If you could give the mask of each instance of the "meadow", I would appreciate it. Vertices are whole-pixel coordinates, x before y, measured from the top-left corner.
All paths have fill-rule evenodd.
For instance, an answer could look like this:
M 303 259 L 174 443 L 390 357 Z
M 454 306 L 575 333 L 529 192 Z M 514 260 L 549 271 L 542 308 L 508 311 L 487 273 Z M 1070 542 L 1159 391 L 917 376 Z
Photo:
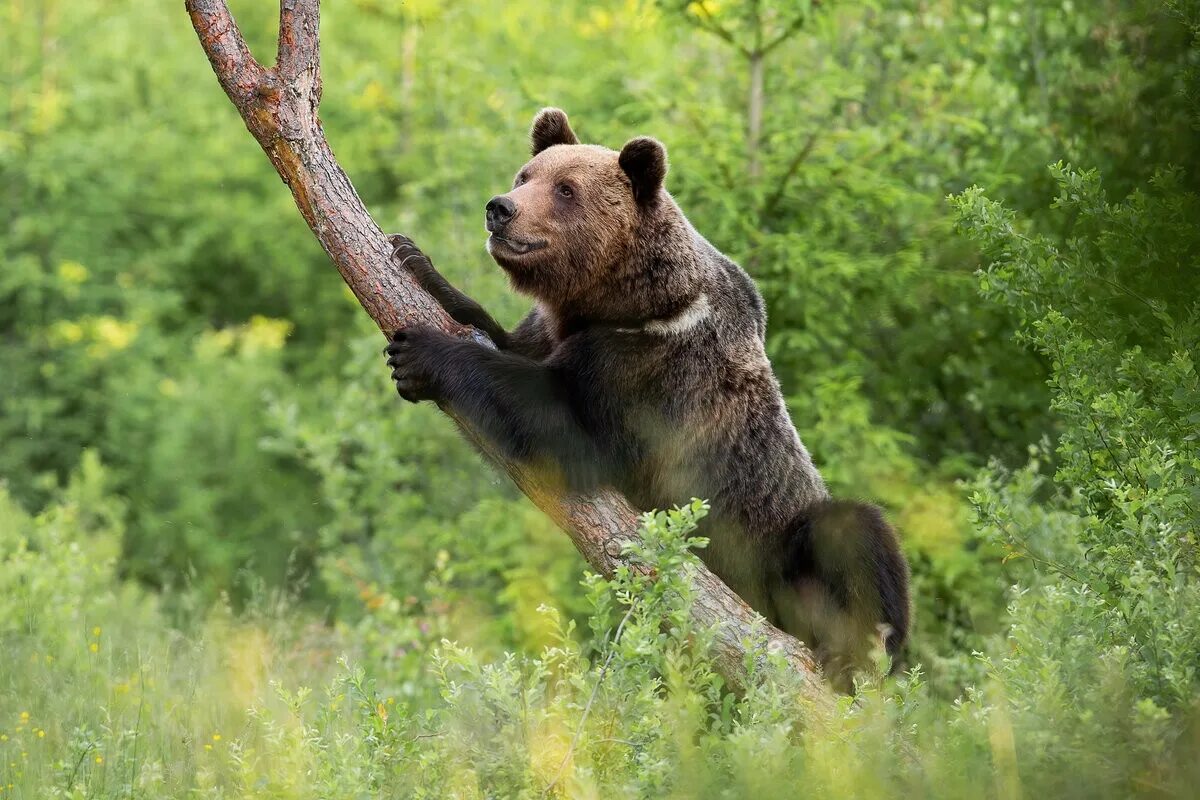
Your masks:
M 814 703 L 787 668 L 749 639 L 750 688 L 731 693 L 687 613 L 693 595 L 683 569 L 705 531 L 704 502 L 645 516 L 638 558 L 656 575 L 595 576 L 555 525 L 473 451 L 436 407 L 401 403 L 389 380 L 378 332 L 345 288 L 213 76 L 180 2 L 10 0 L 0 7 L 0 310 L 0 798 L 527 798 L 1192 797 L 1200 786 L 1200 86 L 1200 4 L 1193 0 L 872 0 L 505 2 L 350 0 L 322 8 L 323 127 L 339 160 L 382 228 L 414 236 L 449 278 L 512 325 L 527 309 L 484 250 L 483 205 L 528 157 L 527 124 L 540 106 L 564 107 L 582 138 L 615 147 L 638 133 L 659 137 L 671 153 L 667 185 L 698 230 L 748 269 L 769 306 L 768 350 L 799 431 L 835 494 L 877 500 L 900 531 L 912 569 L 915 629 L 900 671 L 882 661 L 831 707 Z M 275 48 L 277 6 L 240 0 L 230 3 L 260 61 Z

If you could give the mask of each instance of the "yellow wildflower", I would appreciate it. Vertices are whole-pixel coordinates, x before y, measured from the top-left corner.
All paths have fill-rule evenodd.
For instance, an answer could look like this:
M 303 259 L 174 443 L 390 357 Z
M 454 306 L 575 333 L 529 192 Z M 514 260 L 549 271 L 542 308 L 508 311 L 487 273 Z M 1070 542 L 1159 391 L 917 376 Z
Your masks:
M 137 334 L 138 330 L 136 323 L 123 321 L 111 316 L 105 315 L 96 318 L 93 323 L 93 335 L 97 343 L 98 352 L 102 353 L 122 350 L 129 346 Z
M 20 714 L 20 719 L 23 723 L 26 722 L 30 719 L 30 713 L 27 711 L 22 711 Z
M 372 80 L 365 86 L 361 95 L 350 99 L 351 105 L 357 109 L 367 111 L 375 111 L 387 108 L 390 104 L 390 96 L 385 86 L 379 80 Z
M 92 635 L 95 637 L 99 637 L 101 634 L 101 629 L 99 626 L 95 626 L 92 631 Z
M 707 17 L 716 16 L 720 8 L 720 4 L 712 0 L 702 0 L 698 2 L 689 3 L 686 11 L 695 16 Z
M 94 760 L 96 764 L 103 764 L 105 758 L 101 755 L 97 755 Z
M 57 272 L 60 279 L 69 284 L 80 284 L 87 280 L 89 273 L 86 267 L 78 262 L 69 260 L 61 263 L 58 267 Z
M 208 331 L 202 334 L 195 344 L 195 348 L 199 354 L 210 357 L 222 355 L 231 349 L 237 341 L 233 331 L 227 328 L 214 331 Z
M 241 352 L 252 355 L 264 351 L 276 351 L 282 349 L 293 328 L 292 323 L 286 320 L 274 319 L 255 314 L 241 332 Z
M 90 651 L 93 653 L 97 653 L 99 649 L 98 643 L 92 642 L 89 646 Z
M 61 90 L 52 85 L 48 85 L 41 91 L 33 95 L 31 127 L 36 134 L 45 134 L 57 126 L 64 117 L 67 104 L 67 98 Z
M 79 342 L 83 339 L 84 333 L 84 328 L 80 323 L 68 320 L 61 320 L 51 325 L 50 332 L 52 338 L 59 342 L 67 344 L 74 344 Z
M 215 733 L 212 735 L 212 739 L 215 743 L 216 742 L 220 741 L 222 737 L 220 733 Z
M 39 729 L 38 728 L 37 733 L 38 738 L 44 738 L 46 734 L 44 730 L 43 729 Z

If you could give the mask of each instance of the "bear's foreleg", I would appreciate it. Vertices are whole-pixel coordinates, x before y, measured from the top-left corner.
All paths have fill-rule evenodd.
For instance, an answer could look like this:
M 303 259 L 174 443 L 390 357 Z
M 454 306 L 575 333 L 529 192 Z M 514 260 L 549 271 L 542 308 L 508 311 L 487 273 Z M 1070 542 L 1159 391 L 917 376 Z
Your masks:
M 508 335 L 504 328 L 477 302 L 450 284 L 435 268 L 428 257 L 408 238 L 399 234 L 388 236 L 393 248 L 392 257 L 404 268 L 409 270 L 423 290 L 433 296 L 447 313 L 460 324 L 472 326 L 484 332 L 501 349 L 508 349 Z
M 583 427 L 571 406 L 566 386 L 551 368 L 516 354 L 495 350 L 470 341 L 457 339 L 435 329 L 417 325 L 397 333 L 385 350 L 399 394 L 409 401 L 433 400 L 444 406 L 501 449 L 505 457 L 557 472 L 566 487 L 577 490 L 594 487 L 603 481 L 605 458 L 595 439 Z

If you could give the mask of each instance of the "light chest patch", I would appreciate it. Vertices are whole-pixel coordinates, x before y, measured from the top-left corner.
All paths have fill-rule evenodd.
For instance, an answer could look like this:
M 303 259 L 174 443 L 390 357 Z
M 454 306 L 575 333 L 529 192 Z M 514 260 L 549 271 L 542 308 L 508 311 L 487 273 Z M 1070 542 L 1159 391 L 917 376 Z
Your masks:
M 701 293 L 686 307 L 672 316 L 648 321 L 637 328 L 617 328 L 616 330 L 623 333 L 649 333 L 659 335 L 672 335 L 684 333 L 696 327 L 709 318 L 711 314 L 711 308 L 707 295 Z

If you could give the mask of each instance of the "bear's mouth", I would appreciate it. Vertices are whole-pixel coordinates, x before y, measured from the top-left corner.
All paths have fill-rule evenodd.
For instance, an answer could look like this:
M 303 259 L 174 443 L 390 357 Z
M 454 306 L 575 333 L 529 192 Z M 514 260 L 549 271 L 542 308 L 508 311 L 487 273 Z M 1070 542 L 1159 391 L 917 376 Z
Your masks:
M 490 252 L 497 244 L 513 254 L 522 255 L 542 249 L 547 246 L 548 242 L 544 240 L 527 241 L 513 238 L 500 236 L 493 232 L 488 239 L 488 248 Z

